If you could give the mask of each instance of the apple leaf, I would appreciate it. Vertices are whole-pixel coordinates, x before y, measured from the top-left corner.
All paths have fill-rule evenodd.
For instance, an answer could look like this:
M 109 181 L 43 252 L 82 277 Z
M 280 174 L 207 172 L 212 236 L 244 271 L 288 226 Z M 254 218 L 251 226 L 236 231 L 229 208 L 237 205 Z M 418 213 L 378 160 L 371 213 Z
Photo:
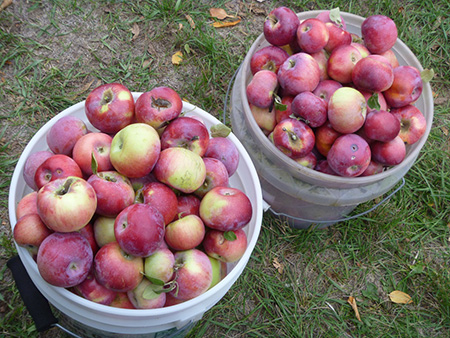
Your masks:
M 381 107 L 379 103 L 378 93 L 374 92 L 370 98 L 368 100 L 368 104 L 369 108 L 374 109 L 378 111 L 382 108 Z
M 423 82 L 426 83 L 430 82 L 433 79 L 434 75 L 434 70 L 432 69 L 426 69 L 421 72 L 421 77 Z
M 231 129 L 225 125 L 221 123 L 220 124 L 212 125 L 210 129 L 211 137 L 226 137 L 231 133 Z
M 161 286 L 164 286 L 165 282 L 157 278 L 151 277 L 147 275 L 145 275 L 148 280 L 153 284 Z
M 395 303 L 402 304 L 408 304 L 412 303 L 412 301 L 411 296 L 401 291 L 395 290 L 396 291 L 392 291 L 389 295 L 390 300 Z
M 356 299 L 354 297 L 350 296 L 347 301 L 351 306 L 355 313 L 356 318 L 361 322 L 361 320 L 357 305 L 356 303 Z
M 335 8 L 331 9 L 329 14 L 330 20 L 334 23 L 335 23 L 340 27 L 342 27 L 342 22 L 340 12 L 339 6 Z
M 183 55 L 181 51 L 177 51 L 176 53 L 172 55 L 172 64 L 177 65 L 179 65 L 183 60 Z
M 280 97 L 278 95 L 274 94 L 274 106 L 276 110 L 282 111 L 286 111 L 287 109 L 287 105 L 283 104 Z
M 142 297 L 147 300 L 155 299 L 155 298 L 159 297 L 159 293 L 155 292 L 153 284 L 149 284 L 144 290 L 142 294 Z
M 95 157 L 94 152 L 92 152 L 91 155 L 91 169 L 94 175 L 96 175 L 98 172 L 98 163 Z
M 236 234 L 232 231 L 225 231 L 224 234 L 224 238 L 229 241 L 235 241 L 237 238 Z

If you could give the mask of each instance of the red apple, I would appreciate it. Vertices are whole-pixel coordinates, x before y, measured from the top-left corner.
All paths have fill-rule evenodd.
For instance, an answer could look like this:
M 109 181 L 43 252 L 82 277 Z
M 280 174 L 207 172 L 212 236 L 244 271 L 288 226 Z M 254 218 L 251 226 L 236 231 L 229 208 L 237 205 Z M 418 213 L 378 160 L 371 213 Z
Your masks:
M 155 181 L 148 183 L 144 186 L 142 190 L 143 202 L 152 206 L 158 210 L 162 215 L 164 220 L 164 224 L 166 225 L 173 221 L 177 215 L 178 201 L 177 196 L 173 190 L 166 185 L 160 182 Z
M 95 239 L 95 233 L 94 235 L 93 225 L 90 223 L 89 223 L 79 230 L 77 231 L 87 239 L 90 245 L 94 255 L 95 255 L 99 248 L 99 247 Z
M 52 152 L 45 150 L 43 151 L 38 151 L 29 155 L 26 160 L 24 165 L 23 176 L 25 182 L 30 188 L 34 190 L 39 190 L 34 180 L 36 171 L 39 166 L 46 160 L 50 157 L 54 155 Z
M 82 136 L 86 135 L 88 131 L 85 123 L 80 118 L 71 115 L 67 115 L 62 117 L 53 124 L 49 130 L 46 136 L 46 140 L 49 147 L 52 152 L 56 154 L 62 154 L 70 156 L 72 155 L 72 151 L 75 144 Z
M 37 193 L 36 191 L 32 191 L 21 198 L 16 207 L 16 218 L 17 220 L 23 216 L 27 214 L 30 214 L 37 213 Z
M 427 122 L 424 116 L 420 110 L 416 107 L 412 105 L 407 105 L 400 108 L 395 108 L 391 110 L 391 114 L 397 118 L 400 122 L 400 129 L 399 136 L 403 141 L 405 143 L 411 145 L 415 143 L 425 134 L 427 126 Z
M 278 81 L 283 90 L 284 95 L 290 95 L 294 96 L 304 91 L 313 91 L 317 86 L 320 80 L 320 69 L 316 60 L 310 55 L 304 52 L 300 52 L 289 57 L 281 66 L 278 72 Z
M 292 103 L 291 109 L 294 116 L 301 118 L 306 124 L 313 128 L 319 127 L 324 124 L 327 120 L 327 110 L 328 102 L 316 95 L 311 92 L 303 92 L 297 95 L 296 95 Z
M 76 162 L 70 157 L 66 155 L 60 154 L 55 154 L 44 161 L 36 170 L 34 179 L 37 187 L 39 189 L 49 182 L 53 181 L 57 179 L 73 176 L 82 178 L 83 176 L 82 172 L 80 168 Z
M 164 237 L 165 226 L 162 214 L 155 208 L 148 204 L 133 204 L 122 210 L 116 218 L 114 226 L 114 232 L 116 240 L 123 251 L 131 255 L 141 257 L 145 257 L 150 255 L 158 249 Z
M 382 92 L 391 87 L 394 79 L 394 73 L 393 68 L 388 60 L 383 56 L 372 54 L 358 61 L 354 67 L 352 73 L 352 82 L 358 89 L 370 92 Z
M 265 135 L 270 134 L 273 130 L 277 122 L 275 109 L 273 105 L 267 108 L 262 108 L 249 103 L 250 110 L 255 121 Z
M 83 136 L 76 142 L 72 153 L 72 157 L 86 176 L 89 176 L 93 174 L 92 167 L 93 156 L 94 157 L 98 172 L 104 171 L 108 171 L 113 169 L 110 159 L 110 150 L 112 141 L 112 137 L 108 134 L 97 132 L 92 132 Z
M 159 135 L 154 128 L 147 124 L 143 123 L 135 123 L 129 125 L 122 129 L 114 136 L 111 144 L 110 159 L 113 166 L 117 171 L 128 178 L 137 177 L 141 177 L 149 174 L 152 170 L 158 160 L 161 150 L 161 144 Z
M 27 214 L 19 218 L 13 229 L 13 237 L 17 245 L 27 248 L 33 255 L 37 254 L 38 249 L 43 240 L 53 232 L 43 223 L 41 219 L 37 213 L 30 213 L 32 214 Z
M 154 171 L 155 176 L 159 181 L 168 185 L 173 188 L 185 193 L 191 193 L 198 189 L 203 183 L 206 176 L 206 168 L 202 158 L 197 154 L 187 149 L 178 147 L 173 147 L 162 150 L 158 161 L 155 166 Z
M 263 29 L 263 33 L 266 40 L 271 44 L 275 46 L 282 46 L 288 44 L 295 39 L 298 26 L 299 26 L 299 19 L 296 14 L 293 10 L 285 6 L 281 6 L 272 10 L 269 14 L 264 22 Z
M 364 41 L 365 46 L 368 48 L 371 53 L 379 54 L 384 52 L 392 48 L 397 40 L 398 34 L 396 25 L 394 21 L 390 18 L 386 16 L 382 15 L 371 15 L 365 19 L 361 25 L 361 35 Z
M 314 169 L 317 171 L 328 174 L 330 175 L 339 176 L 330 166 L 328 161 L 325 159 L 323 160 L 319 160 L 316 165 Z
M 37 266 L 40 274 L 45 281 L 52 285 L 66 288 L 75 286 L 85 280 L 91 268 L 93 260 L 93 255 L 91 247 L 86 238 L 79 233 L 75 232 L 67 233 L 54 232 L 45 238 L 39 247 L 37 258 Z
M 156 87 L 149 91 L 142 93 L 136 101 L 135 108 L 136 120 L 139 122 L 148 124 L 157 130 L 164 128 L 168 123 L 178 117 L 181 113 L 183 105 L 179 94 L 171 88 L 164 86 Z
M 316 155 L 312 152 L 311 152 L 306 155 L 302 157 L 294 159 L 294 161 L 303 166 L 312 169 L 314 169 L 317 163 L 317 159 Z
M 66 178 L 57 179 L 47 184 L 39 190 L 37 197 L 37 207 L 38 213 L 42 220 L 48 227 L 54 231 L 63 232 L 71 232 L 79 230 L 89 222 L 95 213 L 97 205 L 97 200 L 95 192 L 91 185 L 81 178 L 70 176 Z
M 345 30 L 347 28 L 345 20 L 339 12 L 333 12 L 330 10 L 323 10 L 315 17 L 325 23 L 331 23 L 338 27 L 340 27 Z
M 393 72 L 394 76 L 393 82 L 390 88 L 383 92 L 386 101 L 391 108 L 399 108 L 415 102 L 420 96 L 423 90 L 423 83 L 420 72 L 418 69 L 412 66 L 401 66 L 394 68 Z
M 227 169 L 229 176 L 232 176 L 236 171 L 239 164 L 239 152 L 236 146 L 229 138 L 223 137 L 215 137 L 211 138 L 209 143 L 208 148 L 204 156 L 207 157 L 212 157 L 220 160 L 224 164 Z
M 143 278 L 143 258 L 130 255 L 123 251 L 117 242 L 111 242 L 101 247 L 94 258 L 94 263 L 95 275 L 99 283 L 107 288 L 117 292 L 126 292 L 135 288 L 140 283 Z
M 205 235 L 205 228 L 204 224 L 202 220 L 199 216 L 195 215 L 187 215 L 168 224 L 165 229 L 165 235 L 164 239 L 167 244 L 172 250 L 179 251 L 193 249 L 201 244 Z
M 367 110 L 367 105 L 366 100 L 362 94 L 356 89 L 349 87 L 343 87 L 336 90 L 331 97 L 328 103 L 328 119 L 334 129 L 339 132 L 344 134 L 353 133 L 360 129 L 363 125 L 365 121 Z
M 321 81 L 325 80 L 330 79 L 327 68 L 328 64 L 328 60 L 329 54 L 323 49 L 315 53 L 311 53 L 310 55 L 315 59 L 319 67 L 320 77 L 319 75 L 319 80 Z
M 210 230 L 207 232 L 203 241 L 203 246 L 206 253 L 210 256 L 224 262 L 230 263 L 238 261 L 244 254 L 247 248 L 247 234 L 241 229 L 238 230 L 226 232 L 215 230 Z
M 201 201 L 199 212 L 201 218 L 206 226 L 213 229 L 225 231 L 240 229 L 247 225 L 251 219 L 253 211 L 251 201 L 245 193 L 239 189 L 230 187 L 215 187 L 205 195 Z
M 135 193 L 132 187 L 131 183 L 127 177 L 115 171 L 104 171 L 90 176 L 87 181 L 94 189 L 97 197 L 97 205 L 96 214 L 108 217 L 115 217 L 124 209 L 128 206 L 134 203 Z
M 294 118 L 290 118 L 284 120 L 277 124 L 273 132 L 273 143 L 278 149 L 288 156 L 293 159 L 303 157 L 313 150 L 315 139 L 315 135 L 311 128 L 305 123 Z
M 300 22 L 297 31 L 297 41 L 300 48 L 305 52 L 310 54 L 318 52 L 323 49 L 328 42 L 329 36 L 328 28 L 326 27 L 325 23 L 320 20 L 316 18 L 310 18 Z
M 250 68 L 253 76 L 260 70 L 269 70 L 277 73 L 279 68 L 284 61 L 289 57 L 289 54 L 283 49 L 277 46 L 265 46 L 255 52 L 252 56 L 250 60 Z
M 117 293 L 115 291 L 111 290 L 100 284 L 97 280 L 95 276 L 93 265 L 85 280 L 80 283 L 74 287 L 75 293 L 84 298 L 97 303 L 105 305 L 109 305 L 113 302 L 116 297 Z
M 338 89 L 342 87 L 342 84 L 337 81 L 330 79 L 325 79 L 327 80 L 320 81 L 318 85 L 312 93 L 324 100 L 327 104 L 327 109 L 328 107 L 328 103 L 330 98 L 334 92 Z
M 352 34 L 343 28 L 336 25 L 332 23 L 325 23 L 326 28 L 328 29 L 329 37 L 327 44 L 324 46 L 324 50 L 330 53 L 337 48 L 341 46 L 350 45 L 352 41 Z
M 366 169 L 360 176 L 369 176 L 374 175 L 378 173 L 380 173 L 384 170 L 384 166 L 381 164 L 375 161 L 371 160 L 369 165 Z
M 401 126 L 399 119 L 391 113 L 383 110 L 372 110 L 367 114 L 366 119 L 364 126 L 364 131 L 368 138 L 379 141 L 385 142 L 389 141 L 393 139 L 399 134 Z
M 193 194 L 182 194 L 177 196 L 178 203 L 177 210 L 177 214 L 174 220 L 175 220 L 184 216 L 191 215 L 191 214 L 198 215 L 199 215 L 200 200 L 201 199 Z
M 349 44 L 337 47 L 331 53 L 329 57 L 327 66 L 328 74 L 330 78 L 339 82 L 342 84 L 347 84 L 352 82 L 352 72 L 354 67 L 358 61 L 362 59 L 362 57 L 358 49 L 353 46 Z
M 181 300 L 188 300 L 196 297 L 207 291 L 212 281 L 212 268 L 211 263 L 208 257 L 204 252 L 197 249 L 192 249 L 190 250 L 175 252 L 175 264 L 180 266 L 175 273 L 175 279 L 177 288 L 170 292 L 169 295 Z
M 341 176 L 352 177 L 361 175 L 367 168 L 370 163 L 371 157 L 371 151 L 367 142 L 361 137 L 355 134 L 346 134 L 336 139 L 328 153 L 327 159 L 328 163 L 333 170 L 334 171 Z
M 393 50 L 394 49 L 390 49 L 380 54 L 378 54 L 386 58 L 390 63 L 393 68 L 395 68 L 399 66 L 400 65 L 397 57 Z
M 161 150 L 171 147 L 183 147 L 194 152 L 200 156 L 204 156 L 209 143 L 209 133 L 207 128 L 203 123 L 196 119 L 190 117 L 180 116 L 168 124 L 168 125 L 161 134 Z
M 209 191 L 215 187 L 220 186 L 225 187 L 229 187 L 229 179 L 228 172 L 224 164 L 219 160 L 215 158 L 209 157 L 203 157 L 203 162 L 204 160 L 206 171 L 206 175 L 203 184 L 193 193 L 201 198 Z
M 400 164 L 404 159 L 406 155 L 406 148 L 404 143 L 400 136 L 395 137 L 392 141 L 386 142 L 377 141 L 371 144 L 372 158 L 375 161 L 385 166 L 392 166 Z
M 368 56 L 372 54 L 370 52 L 367 48 L 367 47 L 362 44 L 362 40 L 361 42 L 352 42 L 351 45 L 358 49 L 363 59 L 364 58 Z M 384 56 L 383 54 L 382 56 Z
M 116 296 L 112 302 L 111 302 L 110 306 L 113 307 L 125 309 L 135 309 L 134 305 L 131 302 L 128 297 L 128 296 L 127 292 L 116 292 Z
M 388 107 L 385 99 L 383 93 L 379 92 L 373 92 L 373 93 L 361 90 L 359 91 L 362 93 L 366 100 L 367 106 L 367 110 L 368 112 L 372 110 L 383 110 L 388 111 L 389 109 Z M 376 106 L 377 104 L 379 107 L 378 109 Z
M 278 81 L 277 74 L 269 70 L 260 70 L 255 74 L 246 88 L 246 93 L 249 104 L 262 108 L 269 108 L 273 103 L 274 95 L 278 86 Z
M 285 110 L 279 110 L 281 109 L 275 107 L 275 119 L 276 123 L 278 123 L 283 120 L 289 118 L 292 113 L 291 106 L 294 96 L 286 95 L 281 98 L 281 105 L 285 106 Z M 273 132 L 273 130 L 276 124 L 275 124 L 272 129 Z
M 331 123 L 327 122 L 315 130 L 315 145 L 318 152 L 322 155 L 326 157 L 332 145 L 337 138 L 343 134 L 338 132 L 331 126 Z
M 134 99 L 128 88 L 119 83 L 108 83 L 99 86 L 90 92 L 85 102 L 85 113 L 90 123 L 101 132 L 109 134 L 114 134 L 132 122 L 134 117 L 134 110 L 135 108 Z

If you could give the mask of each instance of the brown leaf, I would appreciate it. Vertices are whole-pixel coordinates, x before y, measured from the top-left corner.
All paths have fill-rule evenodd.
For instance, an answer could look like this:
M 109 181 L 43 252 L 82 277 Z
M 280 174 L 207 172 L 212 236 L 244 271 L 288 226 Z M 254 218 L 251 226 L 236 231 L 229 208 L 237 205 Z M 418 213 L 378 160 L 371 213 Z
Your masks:
M 144 69 L 148 68 L 153 62 L 153 59 L 148 59 L 144 61 L 142 67 Z
M 283 264 L 279 262 L 277 257 L 276 256 L 273 260 L 273 265 L 277 270 L 281 275 L 283 272 L 284 266 Z
M 395 303 L 402 304 L 408 304 L 412 303 L 411 296 L 401 291 L 395 290 L 396 291 L 392 291 L 389 295 L 390 300 Z
M 136 40 L 140 33 L 140 29 L 137 23 L 134 23 L 132 28 L 131 31 L 133 35 L 132 40 L 132 41 Z
M 13 0 L 3 0 L 1 4 L 0 5 L 0 12 L 6 8 L 10 5 L 12 4 Z
M 233 26 L 239 23 L 241 20 L 239 17 L 238 19 L 234 21 L 224 22 L 217 21 L 212 24 L 213 27 L 217 28 L 228 27 Z
M 190 25 L 192 29 L 195 29 L 196 25 L 195 27 L 195 23 L 190 15 L 186 14 L 185 16 Z
M 210 8 L 210 13 L 211 17 L 216 18 L 220 20 L 222 20 L 228 17 L 230 17 L 229 16 L 224 9 L 220 8 Z
M 180 32 L 183 28 L 184 27 L 182 23 L 179 23 L 178 29 Z
M 361 322 L 361 320 L 359 312 L 357 307 L 356 300 L 354 297 L 350 296 L 347 301 L 351 306 L 355 313 L 356 318 Z
M 177 65 L 178 65 L 182 62 L 183 58 L 183 55 L 181 51 L 177 51 L 176 53 L 172 55 L 172 64 Z

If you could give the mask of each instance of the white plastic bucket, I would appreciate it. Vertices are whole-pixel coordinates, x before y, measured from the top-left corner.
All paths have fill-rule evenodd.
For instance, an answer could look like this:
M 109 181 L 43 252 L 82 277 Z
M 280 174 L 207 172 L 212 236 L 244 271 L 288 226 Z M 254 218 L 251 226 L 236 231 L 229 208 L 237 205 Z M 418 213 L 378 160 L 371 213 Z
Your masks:
M 426 141 L 430 131 L 433 119 L 433 99 L 430 84 L 425 82 L 421 97 L 415 104 L 425 116 L 427 123 L 426 132 L 420 140 L 411 146 L 407 146 L 407 155 L 402 163 L 383 172 L 372 176 L 347 178 L 325 174 L 302 166 L 281 153 L 270 141 L 259 128 L 252 116 L 246 95 L 246 87 L 252 77 L 250 66 L 250 60 L 255 51 L 269 45 L 262 33 L 252 45 L 238 72 L 233 87 L 231 99 L 231 119 L 233 131 L 243 144 L 249 153 L 260 177 L 265 202 L 269 205 L 272 212 L 288 221 L 290 225 L 296 228 L 306 228 L 314 224 L 319 228 L 331 225 L 341 220 L 360 204 L 376 198 L 393 189 L 413 165 Z M 421 64 L 407 46 L 398 39 L 393 49 L 401 65 L 411 65 L 423 71 Z M 361 35 L 360 27 L 365 18 L 352 14 L 341 12 L 347 26 L 347 31 Z M 300 20 L 315 17 L 322 11 L 310 11 L 297 14 Z
M 141 309 L 124 309 L 101 305 L 78 296 L 64 288 L 53 286 L 44 281 L 40 275 L 35 262 L 27 250 L 16 245 L 19 256 L 31 279 L 42 294 L 60 313 L 60 322 L 68 326 L 71 332 L 84 337 L 162 337 L 183 336 L 193 326 L 192 324 L 201 319 L 204 313 L 216 304 L 227 292 L 243 271 L 256 244 L 261 229 L 263 209 L 262 191 L 256 170 L 247 152 L 238 139 L 232 133 L 228 136 L 238 148 L 240 158 L 239 165 L 235 173 L 230 178 L 230 186 L 238 188 L 245 192 L 252 202 L 254 212 L 250 223 L 244 228 L 248 238 L 248 247 L 242 258 L 237 263 L 229 264 L 227 276 L 215 286 L 203 294 L 186 302 L 165 308 L 145 310 Z M 71 115 L 81 118 L 92 132 L 96 130 L 88 121 L 85 115 L 84 101 L 70 107 L 54 117 L 37 132 L 25 148 L 17 164 L 12 177 L 9 195 L 9 216 L 12 229 L 16 223 L 16 207 L 21 198 L 32 190 L 23 181 L 23 170 L 25 162 L 29 155 L 40 150 L 48 150 L 46 139 L 46 134 L 50 128 L 56 121 L 64 116 Z M 183 110 L 186 116 L 197 116 L 201 118 L 208 128 L 219 123 L 216 118 L 192 104 L 183 102 Z M 142 93 L 133 93 L 135 99 Z

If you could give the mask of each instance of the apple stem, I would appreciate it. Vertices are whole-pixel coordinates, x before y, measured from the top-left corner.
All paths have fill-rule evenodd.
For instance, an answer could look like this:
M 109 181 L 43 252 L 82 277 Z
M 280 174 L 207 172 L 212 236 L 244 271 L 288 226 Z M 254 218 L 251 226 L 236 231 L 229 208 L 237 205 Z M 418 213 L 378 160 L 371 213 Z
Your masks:
M 297 141 L 298 138 L 296 134 L 290 131 L 289 131 L 284 127 L 281 129 L 286 132 L 293 141 Z

